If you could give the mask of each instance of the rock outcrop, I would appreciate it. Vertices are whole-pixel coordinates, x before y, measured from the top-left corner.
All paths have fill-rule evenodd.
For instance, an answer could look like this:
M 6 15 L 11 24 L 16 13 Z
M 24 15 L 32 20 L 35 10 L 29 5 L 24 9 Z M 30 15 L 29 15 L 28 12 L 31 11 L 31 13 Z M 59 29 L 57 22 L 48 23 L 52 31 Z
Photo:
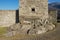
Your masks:
M 8 30 L 10 30 L 8 31 L 13 33 L 11 34 L 27 34 L 31 35 L 40 34 L 53 30 L 55 28 L 55 24 L 54 26 L 50 21 L 49 23 L 48 19 L 43 20 L 41 19 L 35 19 L 31 21 L 23 21 L 25 22 L 15 24 L 11 26 L 10 26 Z M 23 23 L 23 25 L 21 24 Z

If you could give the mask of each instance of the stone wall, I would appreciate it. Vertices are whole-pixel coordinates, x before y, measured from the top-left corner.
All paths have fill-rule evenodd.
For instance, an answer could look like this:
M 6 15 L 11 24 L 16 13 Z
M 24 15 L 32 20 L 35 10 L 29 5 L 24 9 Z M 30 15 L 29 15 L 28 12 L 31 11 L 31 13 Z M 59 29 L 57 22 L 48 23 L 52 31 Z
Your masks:
M 38 19 L 43 20 L 44 20 L 48 18 L 48 2 L 47 4 L 48 0 L 19 0 L 19 17 L 21 24 L 23 20 L 23 22 L 26 21 L 31 21 L 33 18 L 33 20 L 37 19 L 40 20 Z
M 49 13 L 48 13 L 50 17 L 49 20 L 50 18 L 50 22 L 52 22 L 54 24 L 58 23 L 57 22 L 57 10 L 49 10 Z
M 30 17 L 28 16 L 33 17 L 31 16 L 42 18 L 43 14 L 46 19 L 48 16 L 48 2 L 47 4 L 48 0 L 18 0 L 20 1 L 19 6 L 20 4 L 20 6 L 19 10 L 20 8 L 19 13 L 20 15 L 18 16 L 21 16 L 28 17 L 26 16 Z
M 16 16 L 15 18 L 16 14 L 16 11 L 14 10 L 0 10 L 0 26 L 6 27 L 11 25 L 14 24 L 15 24 L 15 20 Z

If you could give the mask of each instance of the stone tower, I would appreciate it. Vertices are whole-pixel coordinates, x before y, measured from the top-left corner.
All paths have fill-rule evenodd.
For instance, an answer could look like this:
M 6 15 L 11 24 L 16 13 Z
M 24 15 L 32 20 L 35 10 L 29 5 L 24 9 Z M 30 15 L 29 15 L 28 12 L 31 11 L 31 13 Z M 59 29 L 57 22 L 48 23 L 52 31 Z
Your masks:
M 55 26 L 50 22 L 49 22 L 48 18 L 49 20 L 48 9 L 48 0 L 19 0 L 19 17 L 21 18 L 19 18 L 21 26 L 22 27 L 21 30 L 24 30 L 20 33 L 34 34 L 39 34 L 49 31 L 47 30 L 52 30 Z

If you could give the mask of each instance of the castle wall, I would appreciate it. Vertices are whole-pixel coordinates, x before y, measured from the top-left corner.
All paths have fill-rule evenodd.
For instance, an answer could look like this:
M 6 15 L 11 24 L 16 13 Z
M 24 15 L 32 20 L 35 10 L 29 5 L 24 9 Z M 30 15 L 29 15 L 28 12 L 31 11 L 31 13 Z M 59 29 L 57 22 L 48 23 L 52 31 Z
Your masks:
M 15 23 L 15 18 L 16 14 L 15 16 L 16 12 L 15 10 L 0 10 L 0 26 L 6 27 L 11 25 Z
M 50 18 L 49 17 L 50 21 L 51 22 L 54 24 L 58 23 L 57 22 L 57 10 L 49 10 L 49 14 Z

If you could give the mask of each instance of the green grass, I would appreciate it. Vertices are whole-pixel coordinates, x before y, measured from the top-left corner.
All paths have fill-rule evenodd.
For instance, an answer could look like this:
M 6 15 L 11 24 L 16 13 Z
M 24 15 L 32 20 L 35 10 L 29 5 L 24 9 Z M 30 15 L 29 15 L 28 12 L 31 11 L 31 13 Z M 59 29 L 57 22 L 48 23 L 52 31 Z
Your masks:
M 7 27 L 0 27 L 0 35 L 1 35 L 7 32 Z

